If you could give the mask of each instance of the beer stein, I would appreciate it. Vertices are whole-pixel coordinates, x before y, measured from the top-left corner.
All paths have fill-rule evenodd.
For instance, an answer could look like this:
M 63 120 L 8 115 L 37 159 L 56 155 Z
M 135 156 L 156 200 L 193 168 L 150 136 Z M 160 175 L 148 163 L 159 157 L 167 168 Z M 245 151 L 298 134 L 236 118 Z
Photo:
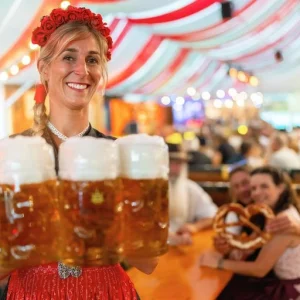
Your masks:
M 63 240 L 60 236 L 63 232 L 63 228 L 60 227 L 60 215 L 58 210 L 57 195 L 57 184 L 54 163 L 54 155 L 52 147 L 41 137 L 26 137 L 20 136 L 13 138 L 7 138 L 0 141 L 0 266 L 4 268 L 14 268 L 27 267 L 57 261 L 61 255 Z
M 162 138 L 157 136 L 150 136 L 143 134 L 137 134 L 120 138 L 115 142 L 119 145 L 120 161 L 120 175 L 122 179 L 123 187 L 124 215 L 125 220 L 124 235 L 125 239 L 124 252 L 126 256 L 141 257 L 152 257 L 161 255 L 167 252 L 168 224 L 169 220 L 168 215 L 168 177 L 169 167 L 168 150 L 167 146 Z
M 117 146 L 113 141 L 105 139 L 98 139 L 91 137 L 75 137 L 69 139 L 60 146 L 59 157 L 59 164 L 60 168 L 59 175 L 60 180 L 59 195 L 60 203 L 63 214 L 69 222 L 66 225 L 71 233 L 67 238 L 69 246 L 69 255 L 62 260 L 65 264 L 74 265 L 97 266 L 112 264 L 119 262 L 122 256 L 123 249 L 122 242 L 122 211 L 121 180 L 118 178 L 119 174 L 119 159 Z M 75 249 L 82 249 L 82 253 L 74 259 Z

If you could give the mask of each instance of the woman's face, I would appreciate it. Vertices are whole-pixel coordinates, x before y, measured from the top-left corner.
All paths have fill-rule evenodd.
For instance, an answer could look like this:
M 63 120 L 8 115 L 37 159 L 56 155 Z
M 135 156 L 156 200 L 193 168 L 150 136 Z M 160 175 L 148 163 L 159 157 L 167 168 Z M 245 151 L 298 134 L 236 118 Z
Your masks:
M 102 71 L 102 67 L 100 63 L 100 54 L 99 47 L 94 37 L 92 35 L 85 39 L 72 41 L 68 44 L 51 64 L 45 68 L 44 77 L 48 84 L 48 91 L 51 104 L 63 105 L 72 110 L 76 110 L 81 109 L 87 106 L 98 87 L 101 79 Z
M 258 203 L 262 203 L 274 208 L 281 194 L 284 190 L 284 184 L 276 185 L 275 184 L 271 176 L 267 174 L 256 174 L 252 176 L 251 177 L 250 183 L 251 187 L 251 196 L 254 202 Z

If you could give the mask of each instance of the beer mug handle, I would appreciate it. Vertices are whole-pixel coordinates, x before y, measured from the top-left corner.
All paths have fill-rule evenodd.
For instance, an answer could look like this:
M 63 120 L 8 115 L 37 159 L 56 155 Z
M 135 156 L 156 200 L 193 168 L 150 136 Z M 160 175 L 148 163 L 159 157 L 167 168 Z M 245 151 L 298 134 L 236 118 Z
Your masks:
M 6 215 L 10 223 L 14 223 L 15 218 L 16 219 L 20 219 L 24 218 L 24 214 L 17 214 L 14 209 L 13 204 L 13 202 L 14 192 L 10 190 L 8 191 L 4 191 L 5 210 L 6 214 Z

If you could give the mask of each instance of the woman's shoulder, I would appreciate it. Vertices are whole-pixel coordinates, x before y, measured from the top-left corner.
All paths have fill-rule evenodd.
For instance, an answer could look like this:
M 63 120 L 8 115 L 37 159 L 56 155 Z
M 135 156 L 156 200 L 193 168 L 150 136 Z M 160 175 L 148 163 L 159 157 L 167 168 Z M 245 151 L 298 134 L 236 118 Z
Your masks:
M 279 213 L 278 212 L 278 216 L 282 216 L 287 215 L 299 220 L 300 220 L 300 215 L 298 211 L 294 205 L 290 205 L 287 209 L 284 210 Z

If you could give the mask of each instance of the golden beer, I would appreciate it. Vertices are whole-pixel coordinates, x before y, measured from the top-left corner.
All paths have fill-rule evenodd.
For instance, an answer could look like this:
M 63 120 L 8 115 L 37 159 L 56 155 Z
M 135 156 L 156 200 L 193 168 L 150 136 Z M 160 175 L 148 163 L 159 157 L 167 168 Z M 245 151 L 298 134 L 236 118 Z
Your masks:
M 13 268 L 28 267 L 57 261 L 62 254 L 65 233 L 59 210 L 57 199 L 57 184 L 54 165 L 54 155 L 52 147 L 41 137 L 27 137 L 17 136 L 19 137 L 0 140 L 0 259 L 0 266 L 6 268 Z
M 125 244 L 125 253 L 127 256 L 142 257 L 150 257 L 162 255 L 167 252 L 168 248 L 167 244 L 168 234 L 168 181 L 163 179 L 143 179 L 139 180 L 126 178 L 122 178 L 124 192 L 124 206 L 125 224 L 124 228 Z
M 7 268 L 15 268 L 38 265 L 57 261 L 62 254 L 63 248 L 63 235 L 60 239 L 59 236 L 62 232 L 59 213 L 56 192 L 56 181 L 52 180 L 41 183 L 33 184 L 14 185 L 0 184 L 0 224 L 1 228 L 0 241 L 0 266 Z
M 61 260 L 66 264 L 89 266 L 99 266 L 118 263 L 122 256 L 123 251 L 122 230 L 122 222 L 123 210 L 121 181 L 118 177 L 119 173 L 119 160 L 117 147 L 113 141 L 105 139 L 100 139 L 89 137 L 75 137 L 69 139 L 61 145 L 59 155 L 59 163 L 60 167 L 59 174 L 60 180 L 59 195 L 59 199 L 61 209 L 68 222 L 68 231 L 72 233 L 68 238 L 68 244 L 73 245 L 68 248 L 69 254 Z M 82 254 L 74 258 L 74 249 L 83 249 Z
M 119 145 L 120 161 L 120 175 L 122 179 L 123 187 L 124 217 L 125 221 L 124 232 L 125 243 L 124 244 L 124 255 L 130 257 L 152 257 L 161 255 L 167 252 L 168 248 L 167 243 L 169 222 L 168 213 L 168 176 L 169 168 L 168 149 L 162 138 L 157 136 L 150 136 L 143 134 L 138 134 L 120 138 L 115 142 Z
M 69 253 L 63 262 L 67 264 L 92 266 L 114 264 L 119 262 L 123 252 L 122 241 L 122 211 L 121 182 L 119 178 L 115 180 L 91 181 L 78 181 L 61 180 L 59 190 L 59 198 L 61 210 L 68 221 L 68 231 L 73 233 L 67 239 L 67 243 L 73 246 L 69 248 Z M 81 254 L 74 258 L 74 249 L 81 249 Z

